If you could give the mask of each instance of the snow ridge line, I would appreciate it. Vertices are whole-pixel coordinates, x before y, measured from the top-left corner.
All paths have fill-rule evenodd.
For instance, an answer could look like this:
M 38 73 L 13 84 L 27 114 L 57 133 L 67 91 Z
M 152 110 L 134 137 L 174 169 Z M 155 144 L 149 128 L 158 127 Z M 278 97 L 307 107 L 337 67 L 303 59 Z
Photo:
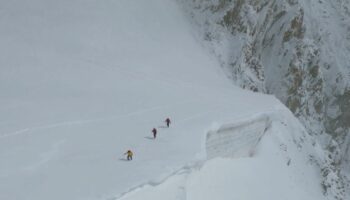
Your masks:
M 126 191 L 117 195 L 116 196 L 107 198 L 106 200 L 117 200 L 121 199 L 131 193 L 136 192 L 144 187 L 148 186 L 155 187 L 160 185 L 166 182 L 167 180 L 176 175 L 186 174 L 190 174 L 194 169 L 199 169 L 204 165 L 205 161 L 199 161 L 191 163 L 190 163 L 172 172 L 164 177 L 161 178 L 157 180 L 154 180 L 148 181 L 139 185 L 132 187 Z
M 219 134 L 226 131 L 232 131 L 232 129 L 235 134 L 235 130 L 246 130 L 242 133 L 247 133 L 247 130 L 251 130 L 253 131 L 256 129 L 244 129 L 254 124 L 263 122 L 265 126 L 262 126 L 263 129 L 259 129 L 257 136 L 254 140 L 247 140 L 249 141 L 243 145 L 247 145 L 252 148 L 248 148 L 240 146 L 243 150 L 247 151 L 249 157 L 254 156 L 250 151 L 255 149 L 259 144 L 264 135 L 271 129 L 272 123 L 271 119 L 275 112 L 268 113 L 264 113 L 255 115 L 249 119 L 245 119 L 234 123 L 221 125 L 218 129 L 209 131 L 206 133 L 207 141 L 209 136 L 215 134 Z M 139 190 L 147 186 L 155 187 L 160 185 L 164 183 L 169 179 L 176 175 L 186 174 L 190 174 L 193 170 L 202 168 L 201 167 L 205 164 L 207 160 L 214 158 L 214 157 L 206 157 L 205 159 L 192 162 L 184 166 L 161 178 L 157 180 L 152 180 L 130 188 L 130 189 L 113 197 L 106 198 L 106 200 L 118 200 L 123 198 L 130 194 Z M 215 157 L 232 157 L 230 158 L 239 157 L 245 157 L 246 155 L 241 154 L 237 156 L 235 152 L 230 152 L 233 154 L 229 156 L 227 154 L 217 155 Z M 208 151 L 208 140 L 203 150 L 201 151 Z

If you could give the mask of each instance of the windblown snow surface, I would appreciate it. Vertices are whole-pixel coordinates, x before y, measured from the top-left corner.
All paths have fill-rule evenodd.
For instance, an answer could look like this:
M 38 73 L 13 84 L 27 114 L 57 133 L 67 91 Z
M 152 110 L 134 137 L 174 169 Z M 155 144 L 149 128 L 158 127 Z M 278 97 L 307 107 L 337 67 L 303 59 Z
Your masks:
M 213 57 L 205 51 L 194 36 L 192 28 L 174 1 L 168 0 L 12 0 L 1 0 L 0 8 L 0 200 L 79 200 L 150 199 L 189 199 L 193 200 L 218 199 L 256 199 L 265 200 L 295 199 L 316 200 L 327 199 L 323 195 L 319 168 L 316 163 L 322 162 L 324 155 L 318 144 L 309 137 L 301 125 L 285 107 L 274 97 L 245 91 L 231 85 Z M 134 161 L 126 161 L 123 153 L 129 149 L 134 150 Z M 165 128 L 163 120 L 169 116 L 172 120 L 171 128 Z M 159 132 L 157 139 L 152 139 L 151 130 L 154 126 Z

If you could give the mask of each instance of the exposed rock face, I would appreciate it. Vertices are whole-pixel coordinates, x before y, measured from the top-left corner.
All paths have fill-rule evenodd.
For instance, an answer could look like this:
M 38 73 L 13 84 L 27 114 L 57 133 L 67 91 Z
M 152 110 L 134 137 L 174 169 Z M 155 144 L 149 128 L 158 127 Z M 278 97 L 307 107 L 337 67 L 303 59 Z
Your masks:
M 215 54 L 230 78 L 243 88 L 266 93 L 275 94 L 300 120 L 308 130 L 311 135 L 315 136 L 328 152 L 330 160 L 320 165 L 325 179 L 323 185 L 326 193 L 338 199 L 345 199 L 346 188 L 350 188 L 346 180 L 346 173 L 350 174 L 350 0 L 334 0 L 330 1 L 318 0 L 178 0 L 199 28 L 199 36 L 204 40 L 204 44 Z

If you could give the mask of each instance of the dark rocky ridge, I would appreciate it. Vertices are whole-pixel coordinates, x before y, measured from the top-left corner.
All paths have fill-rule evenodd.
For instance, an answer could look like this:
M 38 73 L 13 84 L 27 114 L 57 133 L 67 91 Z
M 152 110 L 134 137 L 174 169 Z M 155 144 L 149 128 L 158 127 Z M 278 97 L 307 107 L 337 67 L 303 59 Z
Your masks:
M 329 154 L 330 161 L 320 164 L 322 173 L 325 178 L 323 184 L 325 192 L 336 199 L 346 199 L 346 188 L 350 188 L 346 179 L 350 171 L 350 60 L 348 56 L 350 52 L 350 0 L 339 0 L 327 2 L 320 0 L 301 1 L 297 0 L 178 0 L 194 22 L 199 28 L 199 36 L 205 41 L 204 45 L 208 47 L 215 54 L 230 78 L 241 87 L 255 91 L 273 94 L 283 102 L 300 120 L 305 126 L 311 135 L 318 138 L 318 140 Z

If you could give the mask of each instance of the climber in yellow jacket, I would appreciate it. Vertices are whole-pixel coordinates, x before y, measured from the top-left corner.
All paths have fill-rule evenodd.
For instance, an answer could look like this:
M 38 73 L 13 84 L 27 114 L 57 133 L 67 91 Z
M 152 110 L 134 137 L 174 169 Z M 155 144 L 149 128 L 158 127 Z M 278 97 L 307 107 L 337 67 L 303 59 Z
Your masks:
M 134 153 L 130 150 L 129 150 L 123 155 L 127 155 L 127 160 L 132 160 L 133 154 Z

